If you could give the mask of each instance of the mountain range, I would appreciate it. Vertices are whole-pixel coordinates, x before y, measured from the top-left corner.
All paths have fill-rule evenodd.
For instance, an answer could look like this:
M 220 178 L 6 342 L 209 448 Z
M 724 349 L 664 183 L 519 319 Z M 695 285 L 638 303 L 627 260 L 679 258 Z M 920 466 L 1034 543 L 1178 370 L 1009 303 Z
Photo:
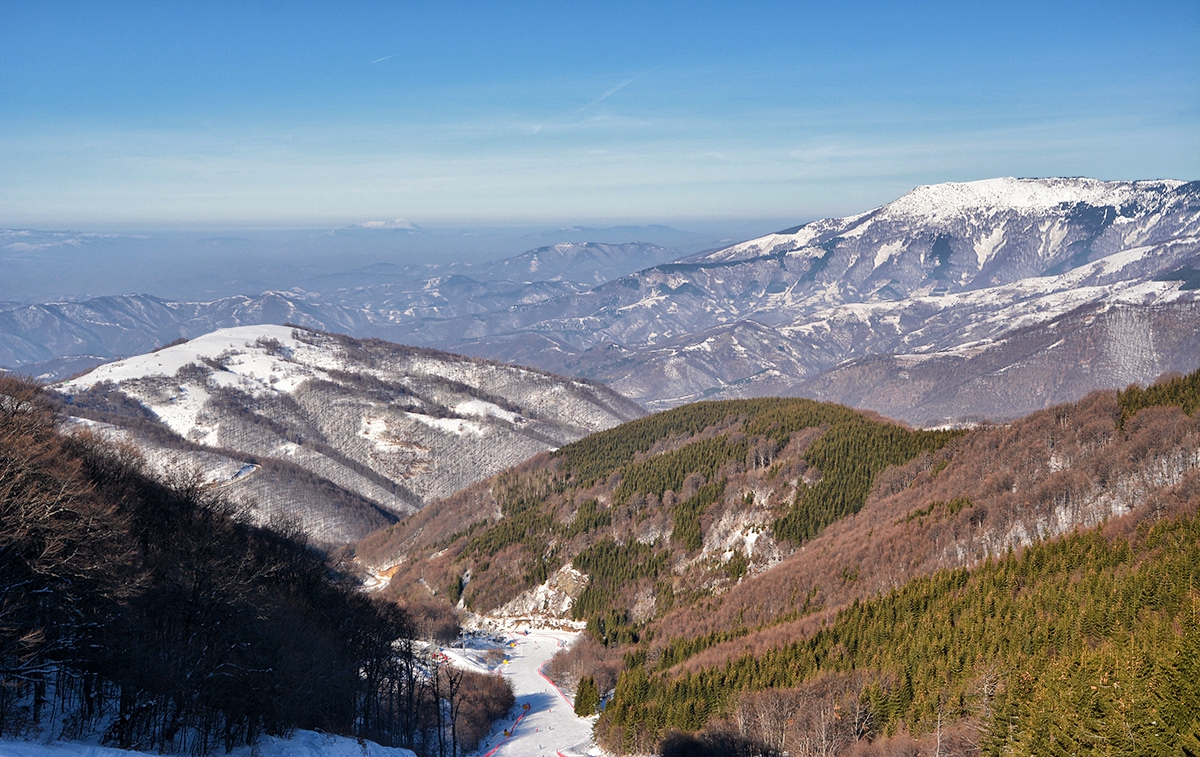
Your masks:
M 1200 183 L 1173 181 L 1108 182 L 1091 179 L 994 179 L 920 187 L 891 203 L 847 218 L 825 219 L 718 250 L 662 262 L 671 252 L 647 245 L 556 245 L 491 265 L 389 272 L 413 280 L 313 292 L 293 290 L 200 303 L 171 302 L 141 295 L 32 306 L 11 306 L 0 312 L 0 364 L 50 377 L 184 336 L 248 323 L 285 322 L 471 354 L 602 381 L 651 410 L 705 398 L 802 395 L 870 408 L 921 426 L 1009 418 L 1101 388 L 1149 382 L 1165 372 L 1193 370 L 1200 354 Z
M 87 458 L 70 464 L 159 499 L 203 494 L 196 518 L 233 510 L 286 535 L 303 533 L 364 579 L 360 601 L 478 622 L 580 624 L 587 632 L 545 672 L 577 695 L 576 711 L 597 717 L 596 743 L 617 754 L 921 753 L 1039 754 L 1111 743 L 1136 754 L 1200 753 L 1196 676 L 1200 674 L 1199 369 L 1200 183 L 1004 179 L 924 187 L 867 214 L 817 222 L 688 258 L 648 245 L 557 244 L 491 265 L 375 269 L 393 283 L 187 304 L 137 297 L 5 309 L 8 350 L 27 349 L 41 329 L 55 345 L 170 343 L 55 384 L 48 404 L 36 386 L 5 378 L 4 420 Z M 342 327 L 504 358 L 504 362 L 311 329 L 323 317 Z M 184 341 L 177 331 L 212 327 L 216 318 L 277 320 L 288 325 L 233 325 Z M 605 380 L 616 388 L 511 364 L 519 359 Z M 32 470 L 54 465 L 30 443 L 14 460 Z M 139 463 L 174 485 L 140 483 Z M 22 411 L 24 396 L 39 396 L 37 414 Z M 664 411 L 647 417 L 630 395 Z M 62 370 L 70 353 L 46 351 Z M 175 542 L 156 540 L 165 558 Z
M 537 249 L 497 262 L 476 264 L 398 265 L 383 263 L 307 281 L 313 292 L 296 288 L 250 296 L 238 295 L 200 302 L 173 301 L 145 294 L 112 296 L 34 305 L 15 302 L 0 303 L 0 364 L 48 380 L 60 379 L 108 360 L 139 354 L 178 338 L 194 338 L 219 328 L 288 322 L 341 333 L 385 337 L 394 322 L 476 315 L 585 291 L 596 284 L 679 256 L 678 251 L 649 244 L 562 243 Z
M 1200 184 L 1175 182 L 1104 182 L 1082 179 L 1000 180 L 921 187 L 893 203 L 857 216 L 818 222 L 625 277 L 583 294 L 511 312 L 511 321 L 458 323 L 457 330 L 467 335 L 451 348 L 598 378 L 653 410 L 701 398 L 801 394 L 868 407 L 914 423 L 937 423 L 972 415 L 1019 414 L 1099 387 L 1150 381 L 1166 370 L 1191 370 L 1200 352 L 1195 294 L 1187 281 L 1200 253 Z M 998 402 L 987 401 L 999 371 L 1023 364 L 1043 392 L 1013 391 Z M 934 402 L 912 402 L 913 367 L 923 392 L 930 376 L 940 377 Z M 1058 347 L 1066 330 L 1087 345 L 1084 354 Z M 448 335 L 441 323 L 423 327 Z

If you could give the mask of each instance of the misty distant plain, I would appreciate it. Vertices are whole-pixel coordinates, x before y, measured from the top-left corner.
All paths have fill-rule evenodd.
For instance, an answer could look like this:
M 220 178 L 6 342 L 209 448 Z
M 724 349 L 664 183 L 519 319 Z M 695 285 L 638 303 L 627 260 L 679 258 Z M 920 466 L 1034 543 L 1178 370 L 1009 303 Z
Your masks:
M 419 226 L 393 221 L 378 222 L 380 227 L 359 225 L 330 228 L 267 228 L 241 227 L 75 230 L 0 229 L 0 302 L 29 304 L 79 300 L 123 294 L 147 294 L 167 299 L 205 301 L 233 295 L 256 295 L 265 291 L 298 288 L 316 294 L 360 286 L 408 282 L 429 276 L 425 266 L 470 265 L 511 257 L 531 249 L 564 242 L 646 242 L 678 250 L 681 256 L 724 246 L 790 225 L 796 219 L 738 219 L 666 224 L 603 226 L 589 225 Z

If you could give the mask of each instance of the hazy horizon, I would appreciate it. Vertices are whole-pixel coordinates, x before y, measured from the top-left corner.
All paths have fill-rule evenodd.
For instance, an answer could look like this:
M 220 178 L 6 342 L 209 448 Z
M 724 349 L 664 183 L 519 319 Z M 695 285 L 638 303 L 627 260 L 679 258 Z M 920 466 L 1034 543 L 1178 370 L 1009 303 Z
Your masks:
M 666 224 L 564 225 L 412 225 L 408 227 L 212 225 L 156 228 L 128 226 L 57 229 L 0 229 L 0 302 L 34 303 L 79 300 L 119 294 L 147 294 L 168 299 L 209 300 L 232 295 L 256 295 L 266 290 L 298 289 L 321 292 L 335 290 L 332 277 L 378 266 L 403 267 L 455 264 L 475 265 L 512 257 L 540 247 L 565 242 L 629 243 L 644 242 L 679 251 L 680 256 L 709 250 L 795 225 L 791 219 L 706 220 L 683 228 Z

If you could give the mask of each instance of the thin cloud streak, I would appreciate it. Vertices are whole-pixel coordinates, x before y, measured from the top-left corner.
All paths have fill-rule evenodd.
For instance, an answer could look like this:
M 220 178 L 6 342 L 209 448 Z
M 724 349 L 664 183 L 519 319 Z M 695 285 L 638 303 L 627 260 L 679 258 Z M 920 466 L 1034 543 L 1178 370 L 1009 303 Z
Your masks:
M 391 54 L 386 56 L 385 56 L 372 61 L 371 60 L 371 64 L 376 64 L 389 59 L 395 56 L 397 54 Z
M 647 74 L 639 74 L 613 87 L 594 99 L 567 114 L 568 117 L 576 116 L 598 105 Z M 556 120 L 554 117 L 539 124 L 533 128 L 532 134 L 538 134 L 543 128 Z
M 644 76 L 640 74 L 610 89 L 592 101 L 577 109 L 574 113 L 579 113 L 597 105 Z

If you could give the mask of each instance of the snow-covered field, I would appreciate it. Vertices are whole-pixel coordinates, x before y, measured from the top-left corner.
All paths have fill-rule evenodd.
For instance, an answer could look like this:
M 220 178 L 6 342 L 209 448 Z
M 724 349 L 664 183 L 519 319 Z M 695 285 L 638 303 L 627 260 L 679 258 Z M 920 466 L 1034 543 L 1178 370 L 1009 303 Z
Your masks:
M 575 715 L 571 700 L 543 675 L 542 668 L 558 650 L 573 642 L 579 632 L 552 630 L 531 630 L 527 632 L 509 632 L 501 649 L 505 652 L 506 661 L 499 666 L 503 675 L 512 682 L 516 696 L 516 706 L 508 718 L 499 723 L 476 753 L 477 757 L 574 757 L 605 754 L 592 742 L 592 728 L 596 718 L 581 718 Z M 489 671 L 486 661 L 486 645 L 478 645 L 474 648 L 444 650 L 454 663 L 477 671 Z
M 477 639 L 469 640 L 464 647 L 442 649 L 453 664 L 481 672 L 499 671 L 512 682 L 517 702 L 512 712 L 500 722 L 472 757 L 597 757 L 608 754 L 595 746 L 591 736 L 595 717 L 581 718 L 574 714 L 572 701 L 543 674 L 543 668 L 558 650 L 573 643 L 579 631 L 546 630 L 509 631 L 500 642 Z M 256 746 L 234 749 L 231 757 L 416 757 L 408 749 L 384 747 L 374 743 L 308 731 L 297 731 L 290 739 L 264 737 Z M 94 743 L 68 742 L 46 743 L 0 740 L 0 757 L 161 757 L 157 754 L 99 746 Z M 503 651 L 503 662 L 493 651 L 490 661 L 488 653 L 493 650 Z
M 253 747 L 241 747 L 230 753 L 231 757 L 416 757 L 411 750 L 385 747 L 371 742 L 307 731 L 297 731 L 291 738 L 285 739 L 265 737 Z M 162 757 L 154 753 L 121 750 L 84 743 L 56 742 L 47 744 L 0 740 L 0 757 Z
M 499 642 L 476 638 L 467 641 L 464 647 L 447 648 L 442 650 L 454 664 L 481 672 L 499 671 L 512 682 L 516 696 L 516 707 L 499 723 L 472 757 L 569 757 L 598 756 L 607 754 L 594 745 L 591 732 L 595 719 L 575 716 L 571 700 L 543 674 L 542 669 L 557 651 L 572 643 L 578 635 L 577 631 L 546 630 L 510 631 Z M 289 740 L 265 736 L 255 747 L 243 747 L 232 751 L 233 757 L 416 757 L 409 749 L 383 747 L 372 742 L 298 730 Z M 0 741 L 0 757 L 161 757 L 155 754 L 98 746 L 94 743 Z M 503 661 L 492 650 L 503 651 Z

